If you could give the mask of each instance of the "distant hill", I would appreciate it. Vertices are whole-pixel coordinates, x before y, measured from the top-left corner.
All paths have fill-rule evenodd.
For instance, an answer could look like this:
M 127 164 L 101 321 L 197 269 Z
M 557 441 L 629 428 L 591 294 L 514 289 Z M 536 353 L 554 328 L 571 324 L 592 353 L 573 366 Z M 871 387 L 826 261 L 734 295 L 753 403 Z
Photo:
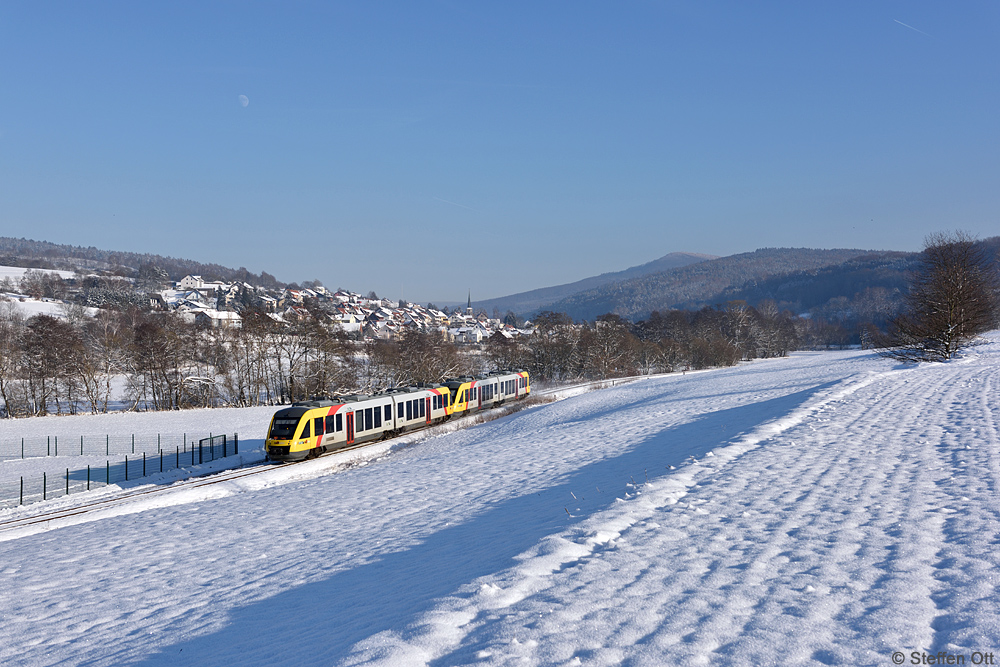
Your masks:
M 651 262 L 616 272 L 607 273 L 583 279 L 572 283 L 537 289 L 500 298 L 473 302 L 476 311 L 483 310 L 489 313 L 496 307 L 502 314 L 511 311 L 520 315 L 546 309 L 553 304 L 578 293 L 599 288 L 604 285 L 665 271 L 717 258 L 713 255 L 683 252 L 673 252 Z
M 781 276 L 838 265 L 861 256 L 876 256 L 880 253 L 856 249 L 841 249 L 825 250 L 798 248 L 764 248 L 757 251 L 702 261 L 677 268 L 610 283 L 572 295 L 549 305 L 545 309 L 566 313 L 575 319 L 591 320 L 602 314 L 614 313 L 631 320 L 643 319 L 655 310 L 663 311 L 672 308 L 699 308 L 739 297 L 739 289 Z
M 836 265 L 804 271 L 798 271 L 748 282 L 739 287 L 726 290 L 720 298 L 726 300 L 743 300 L 753 306 L 766 299 L 774 300 L 780 309 L 786 309 L 798 314 L 823 310 L 838 302 L 854 300 L 856 296 L 880 289 L 885 296 L 894 295 L 894 301 L 899 302 L 908 290 L 907 275 L 916 268 L 919 253 L 884 251 L 864 255 Z
M 172 280 L 177 281 L 187 275 L 201 275 L 208 280 L 219 280 L 227 282 L 243 281 L 253 285 L 275 288 L 284 286 L 265 271 L 255 275 L 243 267 L 235 269 L 211 263 L 207 264 L 189 260 L 144 253 L 110 251 L 89 247 L 54 244 L 49 242 L 0 236 L 0 265 L 42 269 L 101 271 L 128 277 L 137 277 L 143 272 L 154 268 L 162 271 Z

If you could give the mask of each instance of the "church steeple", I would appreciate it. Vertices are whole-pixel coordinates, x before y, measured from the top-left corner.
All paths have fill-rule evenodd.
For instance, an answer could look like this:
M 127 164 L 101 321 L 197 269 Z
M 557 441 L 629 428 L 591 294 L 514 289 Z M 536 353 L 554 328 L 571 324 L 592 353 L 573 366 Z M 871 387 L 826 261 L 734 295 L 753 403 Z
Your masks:
M 473 310 L 471 304 L 471 290 L 469 290 L 469 294 L 466 312 L 466 314 L 470 316 L 473 314 Z

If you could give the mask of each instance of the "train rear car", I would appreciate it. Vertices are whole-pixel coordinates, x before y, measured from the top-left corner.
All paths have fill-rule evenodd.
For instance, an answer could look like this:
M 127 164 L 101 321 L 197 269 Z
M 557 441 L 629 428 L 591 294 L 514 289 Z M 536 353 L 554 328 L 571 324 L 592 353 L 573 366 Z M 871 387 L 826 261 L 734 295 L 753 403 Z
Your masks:
M 525 371 L 500 371 L 476 377 L 466 376 L 446 380 L 445 384 L 449 389 L 452 396 L 452 414 L 469 413 L 502 405 L 508 400 L 525 398 L 530 392 L 529 374 Z

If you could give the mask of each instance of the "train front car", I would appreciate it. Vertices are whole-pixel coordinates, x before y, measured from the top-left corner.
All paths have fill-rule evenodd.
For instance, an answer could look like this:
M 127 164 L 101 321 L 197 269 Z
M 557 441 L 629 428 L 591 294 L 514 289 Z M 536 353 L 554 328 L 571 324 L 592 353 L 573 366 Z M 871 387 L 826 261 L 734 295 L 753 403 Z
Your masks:
M 313 413 L 319 416 L 327 411 L 294 405 L 277 411 L 272 419 L 265 443 L 265 451 L 269 461 L 299 461 L 313 455 L 318 440 L 312 433 Z

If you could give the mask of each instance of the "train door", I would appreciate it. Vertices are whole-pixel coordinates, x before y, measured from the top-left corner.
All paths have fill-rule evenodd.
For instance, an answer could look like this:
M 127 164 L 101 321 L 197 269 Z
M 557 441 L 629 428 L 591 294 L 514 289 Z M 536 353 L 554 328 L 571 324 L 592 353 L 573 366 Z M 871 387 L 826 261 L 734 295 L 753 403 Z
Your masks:
M 346 416 L 347 422 L 347 444 L 353 444 L 354 440 L 355 429 L 354 416 L 354 412 L 348 412 Z
M 426 416 L 426 424 L 431 424 L 432 418 L 431 398 L 426 396 L 425 400 Z

